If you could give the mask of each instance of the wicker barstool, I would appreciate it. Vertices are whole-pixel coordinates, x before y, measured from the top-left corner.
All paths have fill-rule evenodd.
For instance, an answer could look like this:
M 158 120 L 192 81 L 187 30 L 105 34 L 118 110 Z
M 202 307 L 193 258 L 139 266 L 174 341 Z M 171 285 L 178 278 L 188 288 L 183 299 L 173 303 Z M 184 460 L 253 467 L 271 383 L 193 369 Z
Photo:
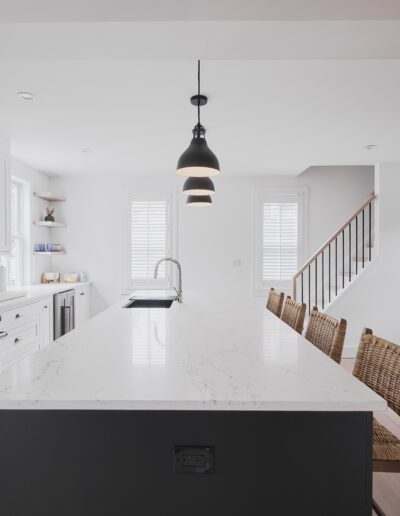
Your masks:
M 353 375 L 387 401 L 388 405 L 396 414 L 400 416 L 400 346 L 373 335 L 372 329 L 365 329 L 362 334 L 353 371 Z M 400 472 L 400 440 L 374 418 L 373 423 L 373 472 Z M 372 506 L 379 516 L 384 514 L 382 510 L 374 500 Z
M 304 322 L 306 311 L 306 304 L 297 302 L 293 300 L 290 296 L 287 296 L 283 309 L 281 319 L 292 328 L 301 335 L 303 331 L 304 326 Z
M 284 298 L 284 293 L 282 292 L 275 291 L 275 289 L 271 288 L 269 292 L 268 300 L 266 306 L 266 308 L 280 318 L 281 316 Z
M 343 319 L 337 320 L 323 313 L 319 312 L 317 307 L 314 307 L 311 312 L 305 335 L 305 338 L 338 363 L 340 363 L 343 347 L 347 324 L 346 320 Z

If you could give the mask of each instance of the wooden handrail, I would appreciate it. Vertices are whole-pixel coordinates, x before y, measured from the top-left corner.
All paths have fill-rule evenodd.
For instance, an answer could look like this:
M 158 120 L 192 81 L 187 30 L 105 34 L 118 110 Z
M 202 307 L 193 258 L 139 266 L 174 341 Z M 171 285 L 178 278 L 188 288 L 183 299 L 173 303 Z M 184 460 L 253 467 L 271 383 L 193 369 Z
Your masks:
M 345 223 L 341 225 L 339 229 L 314 253 L 296 273 L 293 278 L 293 284 L 295 284 L 297 278 L 307 269 L 309 265 L 313 263 L 316 259 L 344 230 L 356 217 L 359 213 L 363 211 L 371 202 L 377 198 L 377 197 L 374 193 L 369 196 L 359 208 L 347 219 Z

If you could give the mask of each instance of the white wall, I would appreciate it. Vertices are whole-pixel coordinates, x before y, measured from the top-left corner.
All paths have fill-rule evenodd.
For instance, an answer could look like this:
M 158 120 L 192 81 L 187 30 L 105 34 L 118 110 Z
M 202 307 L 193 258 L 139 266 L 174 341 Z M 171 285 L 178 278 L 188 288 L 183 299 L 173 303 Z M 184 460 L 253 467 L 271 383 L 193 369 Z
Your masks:
M 370 267 L 338 301 L 330 312 L 334 316 L 347 318 L 348 326 L 346 341 L 347 354 L 355 355 L 363 327 L 369 327 L 379 336 L 400 344 L 400 326 L 398 322 L 400 282 L 399 266 L 400 246 L 400 205 L 399 201 L 400 181 L 400 162 L 380 164 L 376 170 L 376 184 L 375 191 L 378 197 L 376 204 L 376 236 L 374 252 L 378 256 Z
M 29 270 L 26 271 L 25 278 L 25 283 L 39 283 L 42 272 L 51 271 L 51 258 L 44 256 L 34 256 L 32 252 L 35 243 L 45 243 L 51 241 L 50 232 L 48 228 L 33 225 L 33 221 L 41 220 L 47 203 L 33 196 L 33 192 L 38 191 L 50 191 L 50 178 L 45 174 L 36 170 L 29 166 L 14 158 L 11 158 L 10 169 L 11 175 L 23 180 L 27 183 L 28 211 L 28 220 L 30 236 L 27 241 L 26 245 L 27 249 L 27 258 L 29 262 Z
M 253 236 L 252 232 L 253 220 L 252 192 L 255 186 L 307 186 L 309 190 L 309 238 L 308 255 L 320 246 L 329 236 L 361 203 L 373 190 L 373 167 L 314 167 L 296 178 L 274 177 L 240 177 L 230 178 L 223 174 L 215 179 L 216 191 L 213 208 L 187 208 L 184 204 L 185 197 L 179 193 L 178 224 L 178 256 L 182 263 L 183 275 L 183 289 L 203 289 L 211 293 L 217 289 L 233 295 L 252 296 Z M 122 231 L 122 214 L 121 201 L 123 186 L 168 186 L 175 185 L 181 190 L 183 180 L 171 171 L 159 177 L 144 178 L 113 176 L 95 178 L 84 176 L 51 178 L 51 189 L 55 192 L 67 196 L 67 202 L 59 205 L 57 215 L 67 223 L 67 228 L 54 230 L 54 241 L 65 245 L 68 254 L 53 258 L 53 270 L 62 272 L 75 271 L 85 271 L 94 282 L 92 312 L 96 313 L 119 299 L 122 291 L 121 267 Z M 234 260 L 240 260 L 241 267 L 234 266 Z
M 10 145 L 9 141 L 0 135 L 0 153 L 8 157 L 10 152 Z

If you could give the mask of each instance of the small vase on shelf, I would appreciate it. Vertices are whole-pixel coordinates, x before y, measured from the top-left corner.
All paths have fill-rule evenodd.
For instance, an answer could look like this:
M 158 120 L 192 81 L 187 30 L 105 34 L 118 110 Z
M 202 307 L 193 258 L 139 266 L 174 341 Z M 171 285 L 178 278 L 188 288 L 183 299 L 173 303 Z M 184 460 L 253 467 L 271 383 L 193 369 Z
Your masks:
M 54 208 L 46 208 L 46 212 L 47 214 L 44 219 L 47 222 L 55 222 L 55 219 L 53 215 L 54 211 Z

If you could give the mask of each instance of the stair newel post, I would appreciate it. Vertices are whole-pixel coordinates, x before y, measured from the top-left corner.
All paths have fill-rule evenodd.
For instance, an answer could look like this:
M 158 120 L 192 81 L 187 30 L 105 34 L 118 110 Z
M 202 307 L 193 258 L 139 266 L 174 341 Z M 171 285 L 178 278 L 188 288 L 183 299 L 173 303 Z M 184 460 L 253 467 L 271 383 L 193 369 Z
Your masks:
M 363 208 L 362 213 L 362 268 L 364 268 L 365 256 L 365 211 Z
M 344 229 L 342 232 L 342 286 L 343 290 L 345 286 L 345 245 L 345 238 Z
M 318 293 L 317 289 L 318 285 L 318 278 L 317 265 L 318 255 L 315 259 L 315 306 L 318 306 L 318 301 L 317 297 Z
M 337 264 L 338 260 L 337 245 L 337 236 L 335 239 L 335 296 L 337 296 L 338 288 L 338 269 Z
M 311 310 L 311 272 L 311 265 L 309 265 L 308 268 L 308 310 L 310 316 Z
M 355 237 L 356 247 L 355 253 L 356 261 L 355 270 L 356 276 L 358 273 L 358 215 L 357 213 L 355 220 L 355 233 L 356 233 Z
M 351 249 L 352 251 L 351 240 L 351 221 L 348 227 L 349 233 L 349 282 L 351 282 L 352 276 L 351 278 L 352 268 L 352 254 Z
M 323 249 L 321 256 L 321 261 L 322 265 L 321 272 L 321 277 L 322 281 L 321 283 L 322 301 L 322 309 L 324 309 L 324 251 Z
M 303 279 L 304 272 L 302 272 L 301 275 L 301 301 L 303 304 L 304 300 L 304 277 Z
M 368 211 L 369 209 L 369 244 L 368 242 L 369 248 L 369 261 L 371 261 L 372 240 L 372 233 L 371 229 L 372 219 L 372 205 L 370 201 Z
M 328 296 L 329 304 L 331 301 L 331 244 L 329 244 L 328 249 L 328 291 Z

